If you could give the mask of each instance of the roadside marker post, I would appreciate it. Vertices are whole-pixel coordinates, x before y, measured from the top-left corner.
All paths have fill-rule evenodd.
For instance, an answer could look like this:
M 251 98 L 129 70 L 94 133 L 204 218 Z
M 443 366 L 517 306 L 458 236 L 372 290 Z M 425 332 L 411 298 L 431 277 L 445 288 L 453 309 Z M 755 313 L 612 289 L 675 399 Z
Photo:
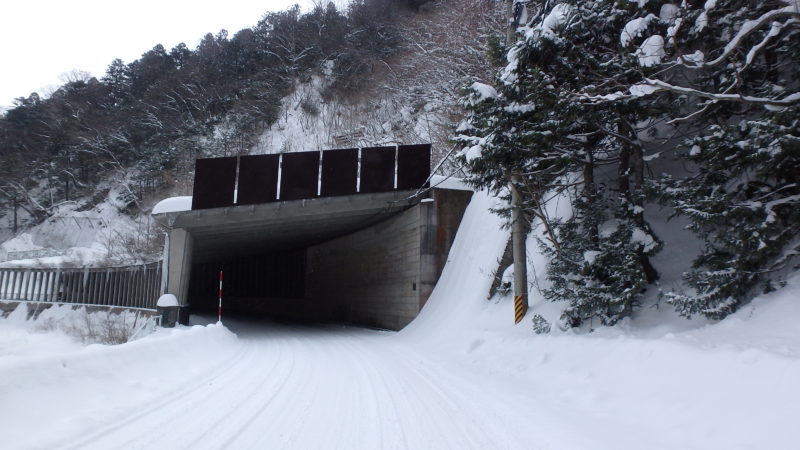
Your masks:
M 525 315 L 527 311 L 528 306 L 524 296 L 518 295 L 514 297 L 515 319 L 515 324 L 517 324 L 522 320 Z
M 222 309 L 223 287 L 223 272 L 221 269 L 219 272 L 219 291 L 218 318 L 218 322 L 221 323 Z

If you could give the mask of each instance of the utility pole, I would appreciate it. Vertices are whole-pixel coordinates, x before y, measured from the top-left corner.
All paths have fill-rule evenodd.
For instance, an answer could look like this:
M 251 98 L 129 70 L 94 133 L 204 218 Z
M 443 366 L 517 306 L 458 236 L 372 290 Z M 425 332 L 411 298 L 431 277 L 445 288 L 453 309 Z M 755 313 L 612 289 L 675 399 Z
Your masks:
M 525 217 L 522 210 L 522 201 L 518 186 L 522 178 L 518 175 L 512 175 L 511 180 L 512 208 L 512 247 L 514 270 L 514 296 L 515 324 L 520 322 L 524 317 L 528 308 L 526 246 L 526 230 Z
M 514 269 L 514 302 L 515 324 L 519 323 L 524 317 L 528 309 L 527 278 L 526 245 L 525 241 L 527 228 L 525 222 L 525 217 L 522 210 L 522 201 L 518 186 L 523 182 L 520 174 L 511 174 L 510 185 L 512 200 L 512 249 Z M 515 0 L 506 0 L 507 10 L 507 24 L 506 45 L 509 50 L 516 40 L 517 17 L 518 19 L 517 8 L 523 6 Z

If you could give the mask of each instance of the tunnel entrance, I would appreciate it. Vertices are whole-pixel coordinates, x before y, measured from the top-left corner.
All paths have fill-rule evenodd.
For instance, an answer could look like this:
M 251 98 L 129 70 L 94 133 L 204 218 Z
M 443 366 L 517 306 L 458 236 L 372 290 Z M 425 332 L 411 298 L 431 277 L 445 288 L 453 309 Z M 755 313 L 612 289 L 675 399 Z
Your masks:
M 193 262 L 189 276 L 186 305 L 189 313 L 215 313 L 218 303 L 218 280 L 220 267 L 224 274 L 224 290 L 223 311 L 227 313 L 263 316 L 294 321 L 333 322 L 396 330 L 405 326 L 420 312 L 439 277 L 465 208 L 471 196 L 469 191 L 434 189 L 430 198 L 421 200 L 394 211 L 371 215 L 371 221 L 357 221 L 354 227 L 331 235 L 318 228 L 308 228 L 304 238 L 288 236 L 282 229 L 298 233 L 303 225 L 292 226 L 263 224 L 260 232 L 248 234 L 226 233 L 223 226 L 213 227 L 214 232 L 190 226 Z M 224 241 L 218 238 L 218 232 L 230 237 Z M 237 220 L 237 227 L 248 226 Z
M 472 194 L 471 190 L 430 188 L 430 144 L 208 159 L 197 161 L 191 209 L 154 211 L 155 219 L 170 229 L 167 250 L 167 292 L 176 296 L 182 308 L 181 321 L 187 324 L 189 312 L 215 311 L 218 300 L 218 270 L 224 269 L 224 311 L 264 315 L 297 320 L 332 321 L 397 330 L 408 324 L 421 310 L 438 279 L 463 214 Z

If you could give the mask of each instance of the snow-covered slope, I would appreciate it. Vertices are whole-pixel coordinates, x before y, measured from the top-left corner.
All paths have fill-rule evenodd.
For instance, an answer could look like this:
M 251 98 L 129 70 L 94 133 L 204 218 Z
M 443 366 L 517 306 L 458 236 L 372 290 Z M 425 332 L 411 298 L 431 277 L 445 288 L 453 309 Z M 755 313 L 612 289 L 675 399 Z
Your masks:
M 162 235 L 148 214 L 144 214 L 132 217 L 121 211 L 125 208 L 118 199 L 120 187 L 98 186 L 98 191 L 108 188 L 101 202 L 89 209 L 82 209 L 77 202 L 66 203 L 57 208 L 52 216 L 40 224 L 23 231 L 16 236 L 0 244 L 0 267 L 51 267 L 64 266 L 75 267 L 108 266 L 138 262 L 136 258 L 142 256 L 142 252 L 137 252 L 137 246 L 141 249 L 157 246 Z M 37 257 L 36 250 L 47 250 L 52 256 Z

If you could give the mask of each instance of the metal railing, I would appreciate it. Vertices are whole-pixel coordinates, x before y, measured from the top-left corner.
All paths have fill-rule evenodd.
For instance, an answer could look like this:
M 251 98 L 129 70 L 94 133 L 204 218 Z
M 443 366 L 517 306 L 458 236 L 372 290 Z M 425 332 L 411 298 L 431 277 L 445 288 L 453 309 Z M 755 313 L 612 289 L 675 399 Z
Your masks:
M 161 293 L 162 279 L 162 262 L 155 262 L 147 264 L 123 267 L 107 268 L 51 268 L 41 269 L 19 268 L 0 268 L 0 299 L 45 302 L 72 303 L 155 309 L 157 300 Z

